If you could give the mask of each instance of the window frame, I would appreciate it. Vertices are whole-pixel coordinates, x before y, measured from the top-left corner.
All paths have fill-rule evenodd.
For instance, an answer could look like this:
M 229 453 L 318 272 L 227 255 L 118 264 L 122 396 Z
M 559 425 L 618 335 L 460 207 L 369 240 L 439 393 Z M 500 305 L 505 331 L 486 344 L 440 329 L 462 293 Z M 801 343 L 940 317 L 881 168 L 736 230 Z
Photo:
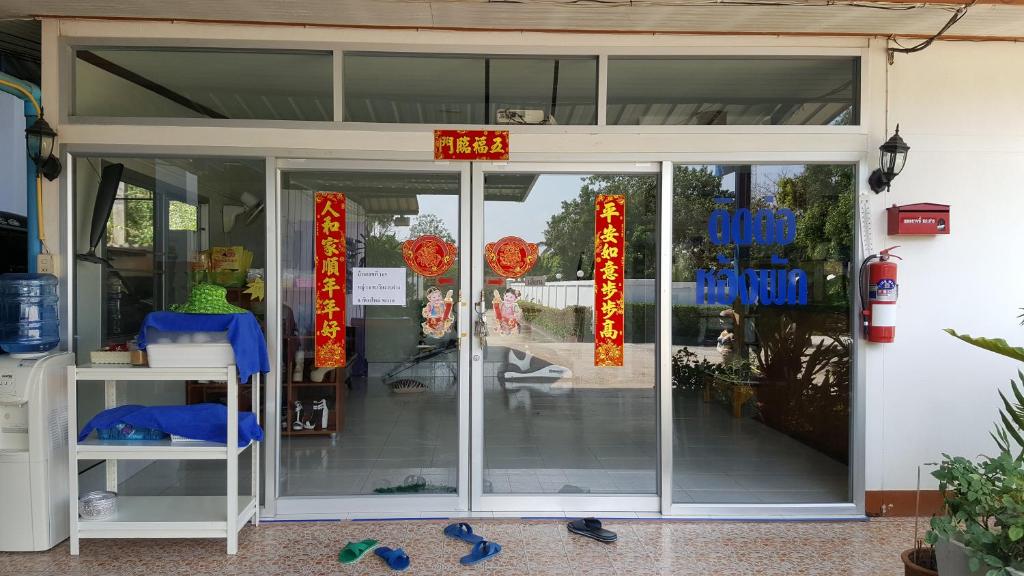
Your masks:
M 267 40 L 228 40 L 119 37 L 60 38 L 59 55 L 61 62 L 60 121 L 67 124 L 258 128 L 262 127 L 349 130 L 402 131 L 429 131 L 438 126 L 453 129 L 471 129 L 485 127 L 498 127 L 516 132 L 565 134 L 602 132 L 613 133 L 792 133 L 867 134 L 871 125 L 868 83 L 870 47 L 853 42 L 848 45 L 795 45 L 764 46 L 757 42 L 745 42 L 741 45 L 717 44 L 708 45 L 631 47 L 619 46 L 598 47 L 574 43 L 564 46 L 522 43 L 518 45 L 491 45 L 485 52 L 478 49 L 479 45 L 441 44 L 405 44 L 354 42 L 323 42 Z M 75 50 L 88 48 L 223 49 L 266 51 L 308 51 L 333 53 L 333 121 L 318 121 L 151 117 L 110 117 L 69 115 L 73 105 Z M 588 125 L 438 124 L 357 122 L 344 120 L 344 56 L 346 52 L 410 54 L 452 56 L 532 57 L 597 57 L 597 123 Z M 764 58 L 807 57 L 853 57 L 858 59 L 856 97 L 859 123 L 849 125 L 612 125 L 607 122 L 608 60 L 617 57 L 645 58 L 702 57 Z

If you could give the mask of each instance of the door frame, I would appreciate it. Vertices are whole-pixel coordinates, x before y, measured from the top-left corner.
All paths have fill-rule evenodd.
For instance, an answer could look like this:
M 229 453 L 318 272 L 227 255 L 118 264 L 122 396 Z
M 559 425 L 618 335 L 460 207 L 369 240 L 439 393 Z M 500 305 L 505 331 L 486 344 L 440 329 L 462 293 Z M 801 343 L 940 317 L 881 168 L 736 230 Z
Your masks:
M 471 398 L 471 494 L 470 507 L 475 512 L 546 512 L 555 513 L 568 511 L 659 512 L 663 509 L 661 495 L 666 492 L 671 495 L 670 483 L 664 484 L 663 444 L 669 442 L 668 452 L 671 456 L 671 437 L 662 438 L 662 390 L 666 389 L 664 377 L 658 367 L 666 356 L 662 339 L 656 335 L 655 347 L 656 363 L 655 399 L 657 460 L 655 473 L 657 485 L 655 493 L 648 495 L 619 495 L 531 494 L 517 495 L 501 494 L 483 495 L 484 429 L 483 375 L 484 360 L 475 337 L 469 347 L 473 353 L 470 378 Z M 484 176 L 488 173 L 588 174 L 651 174 L 659 177 L 659 191 L 664 187 L 662 162 L 626 162 L 474 162 L 472 166 L 472 179 L 471 264 L 467 267 L 473 272 L 470 308 L 474 307 L 478 296 L 484 287 Z M 662 194 L 658 194 L 658 222 L 661 223 L 661 214 L 666 212 Z M 659 248 L 664 245 L 665 231 L 660 226 L 657 232 Z M 659 269 L 656 275 L 655 286 L 661 286 L 661 276 L 665 272 Z
M 466 297 L 470 284 L 469 252 L 470 224 L 471 171 L 468 163 L 460 164 L 444 162 L 293 159 L 277 159 L 274 163 L 273 201 L 267 210 L 268 226 L 272 227 L 274 244 L 280 246 L 282 230 L 279 225 L 283 196 L 281 173 L 308 171 L 351 171 L 455 173 L 460 175 L 459 218 L 460 269 L 459 274 L 459 304 L 457 309 L 459 373 L 458 392 L 458 444 L 457 493 L 452 495 L 395 496 L 375 495 L 327 496 L 283 496 L 280 491 L 282 438 L 279 426 L 272 426 L 273 432 L 268 434 L 267 497 L 268 509 L 273 501 L 274 516 L 278 519 L 299 518 L 378 517 L 397 513 L 456 512 L 469 510 L 470 388 L 466 384 L 469 380 L 469 307 Z M 267 266 L 268 289 L 267 293 L 268 325 L 271 340 L 279 337 L 281 316 L 280 275 L 282 271 L 280 249 L 275 246 L 275 251 L 268 253 Z M 280 407 L 282 351 L 280 345 L 270 347 L 271 371 L 268 380 L 276 385 L 267 385 L 266 422 L 280 423 Z

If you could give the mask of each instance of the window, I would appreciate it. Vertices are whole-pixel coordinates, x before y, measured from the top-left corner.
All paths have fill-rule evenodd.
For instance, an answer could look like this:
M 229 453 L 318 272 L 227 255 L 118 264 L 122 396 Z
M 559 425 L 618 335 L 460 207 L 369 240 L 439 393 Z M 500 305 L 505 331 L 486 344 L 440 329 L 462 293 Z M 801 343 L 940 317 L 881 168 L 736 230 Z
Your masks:
M 122 182 L 114 202 L 106 232 L 106 242 L 108 247 L 117 248 L 144 248 L 153 246 L 153 194 L 150 190 L 131 184 L 126 184 Z
M 592 125 L 596 123 L 597 61 L 595 57 L 553 57 L 356 53 L 346 53 L 344 61 L 344 120 L 355 122 L 451 124 L 549 124 Z
M 88 251 L 94 216 L 103 219 L 105 202 L 97 197 L 103 166 L 114 163 L 124 164 L 123 173 L 96 252 L 106 262 L 79 261 L 76 268 L 75 297 L 75 331 L 80 361 L 88 361 L 88 352 L 110 344 L 123 344 L 136 336 L 145 314 L 187 301 L 192 286 L 199 282 L 213 282 L 229 288 L 228 300 L 261 316 L 261 304 L 243 295 L 248 273 L 265 268 L 264 160 L 211 158 L 82 157 L 75 158 L 74 222 L 76 243 L 72 251 L 80 255 Z M 243 267 L 213 266 L 210 252 L 220 247 L 243 248 Z
M 171 200 L 168 207 L 169 211 L 169 216 L 168 229 L 179 231 L 197 231 L 197 218 L 198 208 L 197 206 L 174 200 Z
M 675 445 L 673 502 L 685 503 L 832 503 L 849 501 L 852 325 L 851 309 L 856 293 L 854 252 L 855 168 L 850 165 L 675 165 L 673 198 L 672 339 L 673 421 Z
M 77 116 L 242 119 L 305 121 L 333 121 L 332 54 L 328 52 L 274 51 L 251 51 L 220 49 L 139 48 L 80 48 L 75 51 L 73 114 Z
M 608 61 L 608 125 L 855 125 L 859 123 L 859 58 L 817 57 L 769 58 L 698 57 L 692 58 L 614 57 Z

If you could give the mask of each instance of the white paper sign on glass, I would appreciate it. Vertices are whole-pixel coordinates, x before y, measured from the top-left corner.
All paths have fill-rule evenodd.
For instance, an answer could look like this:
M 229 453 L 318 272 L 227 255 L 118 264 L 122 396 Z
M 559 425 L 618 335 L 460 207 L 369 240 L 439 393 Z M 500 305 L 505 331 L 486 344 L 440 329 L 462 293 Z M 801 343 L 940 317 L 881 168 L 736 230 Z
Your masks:
M 352 304 L 374 306 L 406 305 L 406 268 L 361 268 L 357 267 L 353 269 L 352 284 Z

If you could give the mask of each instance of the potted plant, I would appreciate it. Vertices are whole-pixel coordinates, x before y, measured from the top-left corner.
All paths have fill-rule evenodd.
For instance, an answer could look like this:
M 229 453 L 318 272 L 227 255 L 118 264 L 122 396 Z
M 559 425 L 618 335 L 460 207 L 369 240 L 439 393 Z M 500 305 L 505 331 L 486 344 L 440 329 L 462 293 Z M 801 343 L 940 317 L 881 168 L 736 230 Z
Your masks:
M 1000 390 L 1003 407 L 1000 411 L 1000 421 L 992 435 L 999 450 L 996 456 L 983 456 L 977 461 L 945 455 L 942 463 L 933 473 L 944 496 L 946 514 L 932 518 L 926 541 L 934 546 L 939 576 L 996 576 L 1021 575 L 1024 567 L 1024 396 L 1016 381 L 1011 381 L 1012 401 Z M 1024 362 L 1024 348 L 1012 347 L 1003 340 L 973 337 L 946 330 L 952 335 L 976 346 Z M 1024 373 L 1018 371 L 1020 378 L 1024 383 Z
M 961 457 L 944 456 L 944 460 L 933 474 L 939 481 L 939 486 L 944 495 L 946 514 L 933 517 L 926 541 L 934 546 L 940 576 L 1007 576 L 1012 566 L 1024 566 L 1024 462 L 1007 451 L 1001 451 L 996 457 L 982 457 L 978 462 Z

